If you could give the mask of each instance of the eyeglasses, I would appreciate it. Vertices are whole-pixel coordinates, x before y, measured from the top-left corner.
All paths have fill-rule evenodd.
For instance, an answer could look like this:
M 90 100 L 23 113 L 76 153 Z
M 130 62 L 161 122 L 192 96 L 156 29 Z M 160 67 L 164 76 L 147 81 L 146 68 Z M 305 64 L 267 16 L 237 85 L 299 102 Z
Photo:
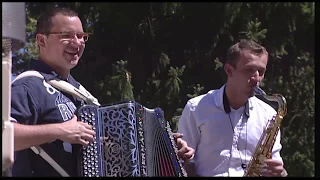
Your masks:
M 89 37 L 88 33 L 84 33 L 68 32 L 51 32 L 47 34 L 55 34 L 60 35 L 61 38 L 64 39 L 70 40 L 74 38 L 75 37 L 77 37 L 77 39 L 82 40 L 83 38 L 84 42 L 88 41 L 88 35 Z

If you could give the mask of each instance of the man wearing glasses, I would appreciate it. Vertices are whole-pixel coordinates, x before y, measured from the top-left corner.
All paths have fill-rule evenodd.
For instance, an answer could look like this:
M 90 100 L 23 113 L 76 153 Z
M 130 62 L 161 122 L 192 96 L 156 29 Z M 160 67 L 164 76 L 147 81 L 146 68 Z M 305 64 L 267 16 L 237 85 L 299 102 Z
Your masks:
M 88 34 L 83 32 L 82 24 L 76 12 L 63 8 L 55 8 L 42 14 L 38 20 L 36 30 L 36 39 L 39 49 L 39 56 L 38 60 L 32 59 L 30 63 L 30 69 L 37 71 L 42 74 L 45 80 L 33 76 L 25 77 L 13 82 L 12 87 L 11 112 L 12 121 L 17 123 L 14 124 L 15 160 L 12 170 L 12 176 L 60 176 L 60 174 L 47 162 L 40 156 L 32 151 L 30 147 L 41 145 L 41 148 L 61 167 L 71 176 L 76 176 L 75 158 L 71 144 L 77 144 L 86 145 L 92 140 L 95 133 L 89 125 L 81 122 L 77 122 L 77 117 L 73 116 L 77 106 L 79 106 L 81 102 L 70 95 L 59 91 L 47 83 L 47 81 L 56 78 L 64 80 L 78 88 L 79 84 L 70 74 L 70 70 L 76 66 L 83 53 L 85 47 L 85 43 L 88 39 Z
M 85 43 L 88 39 L 88 34 L 83 31 L 82 23 L 76 12 L 65 8 L 54 8 L 41 15 L 37 23 L 37 30 L 36 39 L 39 49 L 39 60 L 31 60 L 30 69 L 37 71 L 43 75 L 44 80 L 40 78 L 31 76 L 22 78 L 16 81 L 12 85 L 11 114 L 12 122 L 14 122 L 15 160 L 12 170 L 12 176 L 60 176 L 62 175 L 40 156 L 32 151 L 30 147 L 36 146 L 40 145 L 51 158 L 70 176 L 77 176 L 77 167 L 76 160 L 77 156 L 71 144 L 79 144 L 85 146 L 92 142 L 95 133 L 88 124 L 80 122 L 74 114 L 77 108 L 81 103 L 79 100 L 68 94 L 57 90 L 47 83 L 47 81 L 56 78 L 61 79 L 70 83 L 75 87 L 79 88 L 79 84 L 70 74 L 70 70 L 76 66 L 84 51 L 85 47 Z M 178 142 L 180 148 L 180 153 L 187 155 L 192 153 L 180 138 Z

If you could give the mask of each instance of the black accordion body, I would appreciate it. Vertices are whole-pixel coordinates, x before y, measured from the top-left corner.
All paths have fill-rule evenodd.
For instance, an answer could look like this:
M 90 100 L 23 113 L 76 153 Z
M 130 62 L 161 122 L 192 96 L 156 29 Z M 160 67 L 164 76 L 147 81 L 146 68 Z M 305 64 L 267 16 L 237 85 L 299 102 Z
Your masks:
M 101 106 L 85 105 L 79 108 L 78 113 L 78 119 L 93 126 L 96 133 L 94 142 L 90 143 L 88 147 L 82 147 L 80 151 L 79 168 L 79 175 L 83 177 L 109 177 L 115 176 L 124 177 L 133 176 L 137 177 L 152 176 L 173 176 L 183 177 L 187 176 L 185 171 L 177 155 L 178 149 L 172 134 L 169 123 L 165 120 L 163 111 L 159 108 L 149 109 L 135 102 L 127 102 L 103 107 Z

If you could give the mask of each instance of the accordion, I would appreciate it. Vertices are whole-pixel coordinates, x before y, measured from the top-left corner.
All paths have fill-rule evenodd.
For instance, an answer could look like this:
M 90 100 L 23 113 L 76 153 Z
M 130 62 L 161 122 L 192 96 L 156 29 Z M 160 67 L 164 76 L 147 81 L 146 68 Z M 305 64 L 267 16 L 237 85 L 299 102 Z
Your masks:
M 83 105 L 78 110 L 78 119 L 91 125 L 96 133 L 95 140 L 86 147 L 81 147 L 78 168 L 79 176 L 86 177 L 111 177 L 116 176 L 121 177 L 136 176 L 134 177 L 157 176 L 171 176 L 186 177 L 187 175 L 177 154 L 178 150 L 169 123 L 165 120 L 163 111 L 159 108 L 149 109 L 135 102 L 127 102 L 108 106 Z

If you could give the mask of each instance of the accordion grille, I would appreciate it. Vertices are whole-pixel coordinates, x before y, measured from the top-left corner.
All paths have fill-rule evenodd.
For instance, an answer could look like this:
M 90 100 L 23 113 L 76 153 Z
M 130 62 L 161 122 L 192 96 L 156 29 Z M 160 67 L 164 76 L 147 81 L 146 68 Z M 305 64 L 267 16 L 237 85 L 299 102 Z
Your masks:
M 80 176 L 89 177 L 123 177 L 134 176 L 138 177 L 149 176 L 186 176 L 186 173 L 177 156 L 177 147 L 171 131 L 169 123 L 163 118 L 163 111 L 159 108 L 150 110 L 137 103 L 124 103 L 115 105 L 103 107 L 98 107 L 86 105 L 80 108 L 78 114 L 80 120 L 93 126 L 96 133 L 96 137 L 93 143 L 90 143 L 88 147 L 83 147 L 81 150 L 79 166 Z

